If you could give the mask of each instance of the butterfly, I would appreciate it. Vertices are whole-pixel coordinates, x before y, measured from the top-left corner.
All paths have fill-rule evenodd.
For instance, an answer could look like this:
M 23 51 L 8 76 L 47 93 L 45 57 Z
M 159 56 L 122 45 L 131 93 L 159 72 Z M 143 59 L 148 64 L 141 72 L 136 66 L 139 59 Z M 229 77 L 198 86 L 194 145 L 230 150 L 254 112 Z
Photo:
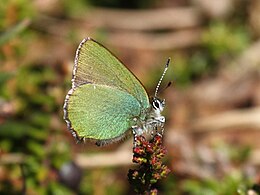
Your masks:
M 167 70 L 170 59 L 168 59 L 164 72 L 156 88 L 155 97 L 149 98 L 145 89 L 139 80 L 123 64 L 120 60 L 101 44 L 88 37 L 79 44 L 76 54 L 72 77 L 72 87 L 68 92 L 66 96 L 63 108 L 64 112 L 64 118 L 67 124 L 67 128 L 71 131 L 72 135 L 78 140 L 94 140 L 98 146 L 110 144 L 124 139 L 132 132 L 136 135 L 141 135 L 144 133 L 151 133 L 163 128 L 165 121 L 165 117 L 161 115 L 165 105 L 165 100 L 162 100 L 157 97 L 157 92 L 163 77 Z

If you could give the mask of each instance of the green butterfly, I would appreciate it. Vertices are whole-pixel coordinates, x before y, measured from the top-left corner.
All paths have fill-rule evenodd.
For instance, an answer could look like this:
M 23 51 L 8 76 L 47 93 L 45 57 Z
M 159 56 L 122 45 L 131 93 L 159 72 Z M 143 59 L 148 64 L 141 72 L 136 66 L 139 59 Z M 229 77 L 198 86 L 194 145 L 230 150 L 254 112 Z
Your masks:
M 141 135 L 144 133 L 150 133 L 156 130 L 163 128 L 165 121 L 165 117 L 161 115 L 165 105 L 165 101 L 161 100 L 156 97 L 159 86 L 164 75 L 168 67 L 169 59 L 164 72 L 157 86 L 155 95 L 150 102 L 146 91 L 138 79 L 108 50 L 103 46 L 90 38 L 86 38 L 80 44 L 76 52 L 75 63 L 73 70 L 72 87 L 66 96 L 64 106 L 64 118 L 67 124 L 68 129 L 71 131 L 73 136 L 79 141 L 87 139 L 94 140 L 97 145 L 105 145 L 117 142 L 123 139 L 132 131 L 135 135 Z

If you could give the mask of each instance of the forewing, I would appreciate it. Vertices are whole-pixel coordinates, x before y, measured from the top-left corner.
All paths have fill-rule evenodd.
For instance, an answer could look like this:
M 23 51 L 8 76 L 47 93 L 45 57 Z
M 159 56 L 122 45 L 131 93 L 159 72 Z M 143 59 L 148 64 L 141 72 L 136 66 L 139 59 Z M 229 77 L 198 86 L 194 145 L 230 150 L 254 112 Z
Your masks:
M 129 129 L 130 129 L 133 122 L 133 118 L 140 115 L 141 109 L 140 103 L 131 95 L 121 90 L 105 85 L 99 85 L 87 84 L 85 85 L 80 85 L 75 89 L 70 91 L 66 97 L 64 108 L 66 122 L 67 120 L 68 127 L 78 139 L 86 138 L 95 140 L 99 143 L 118 141 L 118 140 L 123 139 Z
M 89 38 L 85 38 L 80 44 L 77 50 L 74 67 L 73 74 L 72 84 L 74 88 L 75 87 L 88 83 L 108 86 L 119 89 L 131 94 L 133 96 L 139 101 L 143 108 L 149 107 L 149 103 L 148 96 L 144 88 L 140 82 L 120 61 L 108 50 L 100 44 Z

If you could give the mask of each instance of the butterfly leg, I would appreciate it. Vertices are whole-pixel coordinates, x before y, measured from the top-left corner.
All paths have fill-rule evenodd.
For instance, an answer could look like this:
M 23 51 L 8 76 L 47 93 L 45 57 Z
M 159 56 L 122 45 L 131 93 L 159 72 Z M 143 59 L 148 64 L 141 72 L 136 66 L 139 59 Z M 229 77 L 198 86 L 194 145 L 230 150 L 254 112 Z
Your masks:
M 132 126 L 132 130 L 134 139 L 133 141 L 134 147 L 136 147 L 137 137 L 141 135 L 142 135 L 143 131 L 141 128 L 136 125 L 134 126 Z
M 132 126 L 132 130 L 134 135 L 142 135 L 144 131 L 144 130 L 137 125 L 133 125 L 135 126 Z

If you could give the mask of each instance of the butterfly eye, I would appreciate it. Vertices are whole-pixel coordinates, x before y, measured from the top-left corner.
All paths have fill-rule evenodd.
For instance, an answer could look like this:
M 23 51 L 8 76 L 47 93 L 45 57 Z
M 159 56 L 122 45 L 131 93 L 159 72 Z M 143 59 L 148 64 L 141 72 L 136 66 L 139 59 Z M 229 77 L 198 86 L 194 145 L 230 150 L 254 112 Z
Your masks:
M 158 100 L 154 100 L 156 101 L 153 101 L 153 106 L 155 109 L 159 109 L 160 105 L 159 101 Z

